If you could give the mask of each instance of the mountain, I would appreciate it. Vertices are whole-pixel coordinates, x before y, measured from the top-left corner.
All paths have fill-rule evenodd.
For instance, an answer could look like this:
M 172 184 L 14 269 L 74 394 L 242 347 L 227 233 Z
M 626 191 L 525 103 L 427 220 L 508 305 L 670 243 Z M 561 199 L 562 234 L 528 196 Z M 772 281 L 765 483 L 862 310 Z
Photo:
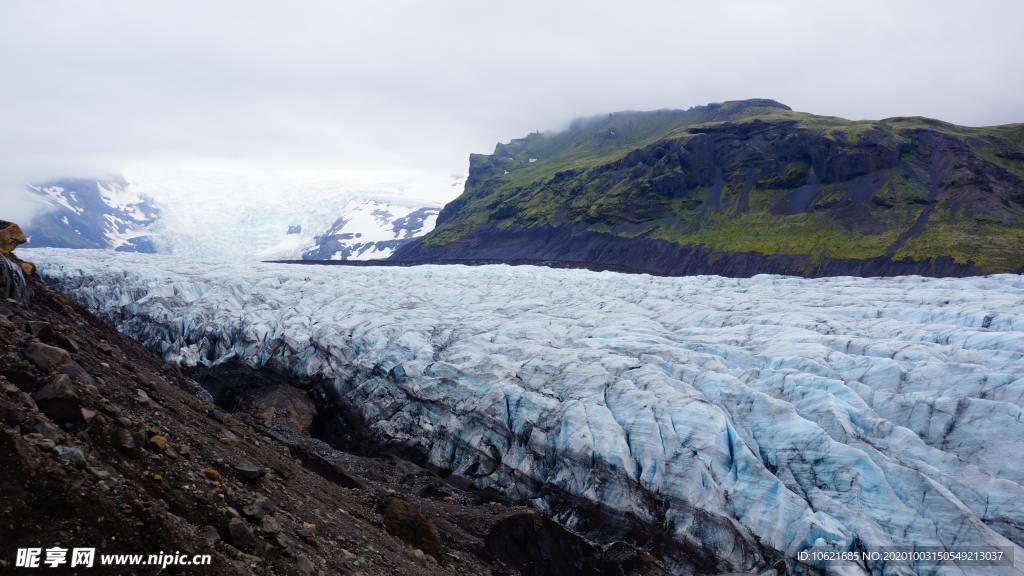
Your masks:
M 360 260 L 385 258 L 391 255 L 397 248 L 432 229 L 439 212 L 439 208 L 403 206 L 373 199 L 362 201 L 351 207 L 324 232 L 315 236 L 312 245 L 303 251 L 302 260 Z
M 44 204 L 45 210 L 28 225 L 29 247 L 99 248 L 122 251 L 155 252 L 152 227 L 160 212 L 151 201 L 139 195 L 121 177 L 98 180 L 67 178 L 29 186 L 28 190 Z
M 392 195 L 356 192 L 335 185 L 299 185 L 281 195 L 273 182 L 260 189 L 247 182 L 240 184 L 227 180 L 182 179 L 170 185 L 164 182 L 128 182 L 121 177 L 102 180 L 62 179 L 30 186 L 27 191 L 41 201 L 46 208 L 26 227 L 30 247 L 96 248 L 123 251 L 172 253 L 183 255 L 250 259 L 363 260 L 390 256 L 396 248 L 433 228 L 440 206 Z
M 771 100 L 744 100 L 677 110 L 618 113 L 574 122 L 566 131 L 550 134 L 537 133 L 497 146 L 492 155 L 473 154 L 463 194 L 442 210 L 435 231 L 398 250 L 393 259 L 411 261 L 480 260 L 536 260 L 586 263 L 663 274 L 715 273 L 732 276 L 777 273 L 811 276 L 920 274 L 955 275 L 1024 271 L 1024 124 L 971 128 L 920 117 L 903 117 L 874 121 L 855 121 L 798 112 Z
M 163 251 L 173 254 L 269 260 L 362 260 L 387 258 L 399 246 L 431 230 L 437 218 L 439 207 L 399 197 L 330 191 L 321 191 L 298 197 L 267 198 L 233 207 L 222 201 L 187 210 L 182 206 L 170 208 L 162 227 Z

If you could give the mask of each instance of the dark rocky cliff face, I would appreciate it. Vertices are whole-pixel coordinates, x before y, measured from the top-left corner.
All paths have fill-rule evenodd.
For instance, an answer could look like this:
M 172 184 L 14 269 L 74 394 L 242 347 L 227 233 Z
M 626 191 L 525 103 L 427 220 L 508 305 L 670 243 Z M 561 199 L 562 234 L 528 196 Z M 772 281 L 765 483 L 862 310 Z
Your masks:
M 492 156 L 473 155 L 464 194 L 444 208 L 434 232 L 398 251 L 395 260 L 504 259 L 553 259 L 619 266 L 663 274 L 708 273 L 746 275 L 767 272 L 808 275 L 855 274 L 899 274 L 956 275 L 1021 271 L 1024 261 L 1024 125 L 968 129 L 922 118 L 897 118 L 873 122 L 856 122 L 799 113 L 769 101 L 747 101 L 681 111 L 620 114 L 582 124 L 556 135 L 535 135 L 498 147 Z
M 18 301 L 27 301 L 32 293 L 27 277 L 31 275 L 33 271 L 31 264 L 24 263 L 12 253 L 15 248 L 26 241 L 26 237 L 18 225 L 11 222 L 0 220 L 0 298 L 8 298 Z
M 0 298 L 8 298 L 16 300 L 27 300 L 29 293 L 28 285 L 23 270 L 19 264 L 5 255 L 0 254 Z
M 545 265 L 557 267 L 584 267 L 597 270 L 608 270 L 670 276 L 712 274 L 730 277 L 748 277 L 760 274 L 775 274 L 814 277 L 853 275 L 866 277 L 909 275 L 920 275 L 938 277 L 962 277 L 982 274 L 974 264 L 961 264 L 948 257 L 940 257 L 930 261 L 896 260 L 884 257 L 864 259 L 826 259 L 816 260 L 804 255 L 767 255 L 755 252 L 727 252 L 708 249 L 699 245 L 683 245 L 646 238 L 630 239 L 608 234 L 595 233 L 576 227 L 542 227 L 519 232 L 483 228 L 446 246 L 410 247 L 414 250 L 399 252 L 395 258 L 409 258 L 401 262 L 429 263 L 434 261 L 468 264 L 487 264 L 501 262 Z

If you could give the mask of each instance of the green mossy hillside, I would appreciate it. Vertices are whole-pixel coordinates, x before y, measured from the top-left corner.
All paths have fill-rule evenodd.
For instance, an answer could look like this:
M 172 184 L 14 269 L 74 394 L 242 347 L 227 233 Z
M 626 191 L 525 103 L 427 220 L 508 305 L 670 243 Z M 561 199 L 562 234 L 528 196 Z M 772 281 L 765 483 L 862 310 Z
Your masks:
M 862 122 L 801 113 L 769 100 L 748 100 L 677 110 L 620 113 L 574 122 L 566 131 L 550 134 L 537 133 L 497 146 L 493 155 L 472 154 L 465 192 L 443 210 L 437 228 L 422 241 L 424 246 L 444 246 L 486 228 L 507 231 L 563 226 L 626 238 L 647 238 L 729 252 L 806 255 L 813 260 L 887 258 L 923 261 L 946 257 L 989 273 L 1024 270 L 1024 125 L 969 128 L 916 116 Z

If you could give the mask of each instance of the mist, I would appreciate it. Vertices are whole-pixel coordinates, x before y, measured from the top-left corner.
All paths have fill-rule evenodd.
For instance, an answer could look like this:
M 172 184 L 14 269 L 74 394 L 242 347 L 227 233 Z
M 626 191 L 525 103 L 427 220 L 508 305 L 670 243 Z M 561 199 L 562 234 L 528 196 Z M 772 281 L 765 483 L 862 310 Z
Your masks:
M 810 1 L 702 3 L 662 2 L 584 2 L 492 4 L 449 2 L 344 3 L 313 1 L 294 4 L 242 1 L 153 3 L 103 0 L 84 3 L 12 0 L 0 5 L 0 110 L 5 128 L 0 132 L 0 195 L 4 216 L 21 217 L 33 208 L 19 197 L 25 182 L 46 178 L 123 173 L 138 165 L 176 170 L 195 164 L 235 171 L 464 173 L 470 152 L 490 152 L 495 144 L 538 130 L 560 130 L 574 118 L 626 109 L 684 108 L 709 102 L 756 97 L 773 98 L 801 111 L 859 119 L 920 114 L 970 126 L 1024 121 L 1024 3 L 904 2 L 819 3 Z M 437 194 L 450 200 L 458 191 L 445 190 Z

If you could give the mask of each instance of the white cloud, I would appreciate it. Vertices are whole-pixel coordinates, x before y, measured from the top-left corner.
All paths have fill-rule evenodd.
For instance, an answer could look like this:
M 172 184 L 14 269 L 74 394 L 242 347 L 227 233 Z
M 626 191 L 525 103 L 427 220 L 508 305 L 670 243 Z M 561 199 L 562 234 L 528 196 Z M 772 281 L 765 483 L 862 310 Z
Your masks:
M 152 3 L 104 0 L 74 3 L 39 0 L 10 0 L 0 4 L 0 104 L 1 182 L 18 182 L 29 171 L 34 178 L 73 175 L 83 166 L 114 173 L 139 163 L 172 167 L 197 162 L 253 168 L 297 171 L 407 171 L 464 173 L 469 152 L 489 152 L 494 144 L 539 129 L 562 127 L 573 117 L 626 109 L 681 107 L 728 99 L 769 96 L 804 111 L 858 118 L 919 114 L 971 125 L 1024 121 L 1024 3 L 1009 1 L 974 3 L 945 1 L 771 2 L 588 1 L 491 3 L 435 2 L 338 3 L 325 0 L 294 3 L 235 1 Z M 17 186 L 2 185 L 0 199 L 10 211 Z

